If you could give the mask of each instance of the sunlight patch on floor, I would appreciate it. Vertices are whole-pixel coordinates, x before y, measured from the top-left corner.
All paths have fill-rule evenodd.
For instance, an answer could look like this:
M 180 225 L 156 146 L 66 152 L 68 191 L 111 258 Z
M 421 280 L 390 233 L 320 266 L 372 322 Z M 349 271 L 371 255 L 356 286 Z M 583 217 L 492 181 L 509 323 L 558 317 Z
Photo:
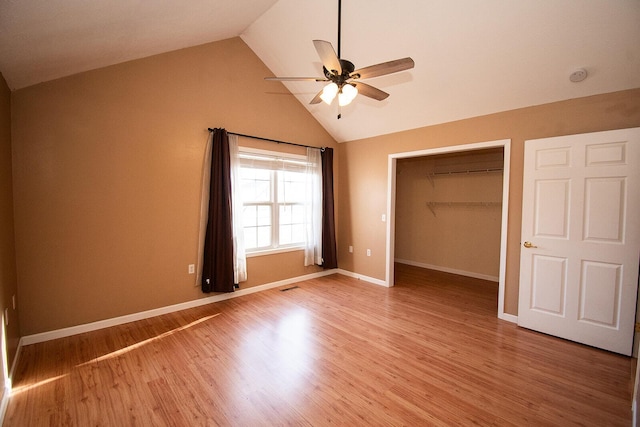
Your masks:
M 84 366 L 113 358 L 129 352 L 155 341 L 159 340 L 176 333 L 190 328 L 206 321 L 221 314 L 221 312 L 213 315 L 207 316 L 180 327 L 174 329 L 161 334 L 155 337 L 150 338 L 115 351 L 111 352 L 78 365 L 76 366 Z

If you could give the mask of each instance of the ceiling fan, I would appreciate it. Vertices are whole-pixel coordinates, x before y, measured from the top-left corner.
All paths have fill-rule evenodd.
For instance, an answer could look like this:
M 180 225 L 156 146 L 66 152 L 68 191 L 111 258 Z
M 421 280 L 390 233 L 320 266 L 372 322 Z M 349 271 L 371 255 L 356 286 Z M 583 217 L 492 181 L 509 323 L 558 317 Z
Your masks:
M 341 26 L 341 0 L 338 0 L 338 52 L 337 55 L 331 43 L 323 40 L 313 40 L 314 46 L 322 62 L 324 77 L 266 77 L 265 80 L 278 81 L 306 81 L 329 82 L 309 103 L 316 104 L 322 101 L 330 105 L 337 95 L 339 107 L 348 105 L 359 93 L 370 98 L 381 101 L 387 98 L 389 94 L 375 87 L 360 81 L 362 79 L 378 77 L 406 70 L 413 68 L 415 64 L 412 58 L 408 57 L 356 69 L 353 63 L 345 59 L 340 58 Z M 337 114 L 339 119 L 342 114 Z

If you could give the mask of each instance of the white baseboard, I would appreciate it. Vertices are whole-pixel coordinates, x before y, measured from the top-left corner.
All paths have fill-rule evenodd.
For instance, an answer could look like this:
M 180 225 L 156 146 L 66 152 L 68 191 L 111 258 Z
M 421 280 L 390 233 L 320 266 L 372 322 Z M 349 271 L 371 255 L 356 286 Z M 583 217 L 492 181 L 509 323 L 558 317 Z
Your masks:
M 369 282 L 370 283 L 386 287 L 388 287 L 387 283 L 383 280 L 373 278 L 349 271 L 348 270 L 338 269 L 338 273 L 346 276 Z
M 387 283 L 383 280 L 378 279 L 341 269 L 334 269 L 283 280 L 240 290 L 231 293 L 219 294 L 195 300 L 159 308 L 89 323 L 41 333 L 24 336 L 20 339 L 18 350 L 12 368 L 12 372 L 18 358 L 20 347 L 24 346 L 105 328 L 174 312 L 217 302 L 299 282 L 337 273 L 381 286 L 388 287 Z M 455 270 L 404 260 L 396 259 L 396 262 L 483 279 L 497 281 L 497 279 L 489 276 Z M 517 317 L 505 314 L 504 320 L 514 321 L 508 317 Z
M 80 325 L 36 334 L 25 336 L 20 339 L 19 347 L 47 341 L 60 338 L 101 329 L 161 315 L 187 309 L 209 304 L 266 290 L 299 282 L 338 273 L 338 269 L 332 269 L 306 275 L 239 290 L 229 293 L 219 294 L 208 297 L 164 307 L 131 314 Z M 18 359 L 17 354 L 14 361 Z
M 395 259 L 395 263 L 399 263 L 414 266 L 434 270 L 449 273 L 490 281 L 499 282 L 499 277 L 461 270 L 445 267 L 428 264 L 409 260 L 399 259 Z

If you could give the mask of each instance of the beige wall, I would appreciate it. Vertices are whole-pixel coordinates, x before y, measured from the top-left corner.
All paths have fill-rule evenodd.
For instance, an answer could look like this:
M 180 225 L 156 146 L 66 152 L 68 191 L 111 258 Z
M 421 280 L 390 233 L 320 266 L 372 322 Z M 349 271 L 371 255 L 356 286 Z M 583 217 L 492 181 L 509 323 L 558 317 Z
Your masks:
M 495 280 L 499 277 L 499 266 L 501 223 L 502 172 L 468 173 L 464 171 L 493 170 L 502 168 L 503 162 L 502 149 L 496 150 L 476 150 L 468 153 L 452 155 L 442 155 L 401 159 L 397 161 L 395 228 L 395 259 L 401 262 Z M 456 204 L 465 202 L 480 203 L 494 203 L 479 206 Z M 454 203 L 429 207 L 428 202 Z
M 523 143 L 525 139 L 640 126 L 640 89 L 538 106 L 336 145 L 332 138 L 280 84 L 262 81 L 270 72 L 239 38 L 235 38 L 96 70 L 19 90 L 11 95 L 13 163 L 17 276 L 20 282 L 19 302 L 21 334 L 27 335 L 95 321 L 205 297 L 194 284 L 194 277 L 187 274 L 187 265 L 197 262 L 198 216 L 202 159 L 207 127 L 224 127 L 233 131 L 319 146 L 328 145 L 338 149 L 335 156 L 339 268 L 381 280 L 385 279 L 385 223 L 380 220 L 387 203 L 387 158 L 392 153 L 510 138 L 512 142 L 505 312 L 516 314 L 517 306 Z M 301 267 L 301 252 L 249 259 L 249 279 L 244 288 L 319 271 Z M 262 148 L 273 149 L 280 146 L 256 143 Z M 346 249 L 353 244 L 354 254 Z
M 19 340 L 19 326 L 18 311 L 13 309 L 12 297 L 17 295 L 16 261 L 15 252 L 13 198 L 11 152 L 11 109 L 10 92 L 3 77 L 0 74 L 0 311 L 7 309 L 9 324 L 5 326 L 7 345 L 8 368 L 10 368 L 15 357 Z M 1 386 L 0 393 L 5 389 Z M 0 374 L 0 381 L 4 380 Z
M 385 271 L 386 224 L 381 221 L 381 214 L 386 213 L 387 195 L 387 167 L 389 154 L 407 152 L 431 148 L 505 139 L 511 139 L 511 165 L 506 277 L 505 290 L 505 313 L 517 314 L 523 162 L 524 141 L 530 139 L 640 126 L 640 89 L 626 91 L 532 107 L 397 133 L 340 144 L 338 152 L 340 163 L 338 171 L 341 182 L 339 197 L 339 234 L 338 260 L 341 268 L 384 281 Z M 354 253 L 348 253 L 348 245 L 354 245 Z M 372 249 L 371 257 L 366 256 L 366 248 Z
M 271 73 L 238 37 L 75 75 L 16 91 L 12 94 L 13 122 L 13 166 L 17 265 L 20 287 L 21 329 L 24 336 L 207 297 L 194 285 L 195 277 L 186 273 L 188 264 L 197 263 L 201 171 L 208 127 L 223 127 L 231 131 L 318 146 L 336 146 L 334 140 L 281 84 L 262 80 Z M 315 267 L 303 268 L 300 251 L 276 256 L 251 258 L 248 263 L 249 280 L 242 287 L 258 285 L 318 271 Z M 262 148 L 277 149 L 278 145 L 265 143 Z

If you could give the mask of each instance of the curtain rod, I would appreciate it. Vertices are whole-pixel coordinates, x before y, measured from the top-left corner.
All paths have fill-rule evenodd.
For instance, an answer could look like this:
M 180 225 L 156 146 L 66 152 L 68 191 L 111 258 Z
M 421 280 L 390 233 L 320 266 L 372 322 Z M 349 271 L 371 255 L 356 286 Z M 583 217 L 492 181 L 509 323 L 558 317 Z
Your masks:
M 249 135 L 233 132 L 228 132 L 226 133 L 238 136 L 272 142 L 279 144 L 283 144 L 301 147 L 306 148 L 314 148 L 319 150 L 324 151 L 325 147 L 317 147 L 306 145 L 289 142 L 272 139 L 255 136 Z M 208 131 L 211 132 L 215 129 L 212 128 L 208 128 Z

